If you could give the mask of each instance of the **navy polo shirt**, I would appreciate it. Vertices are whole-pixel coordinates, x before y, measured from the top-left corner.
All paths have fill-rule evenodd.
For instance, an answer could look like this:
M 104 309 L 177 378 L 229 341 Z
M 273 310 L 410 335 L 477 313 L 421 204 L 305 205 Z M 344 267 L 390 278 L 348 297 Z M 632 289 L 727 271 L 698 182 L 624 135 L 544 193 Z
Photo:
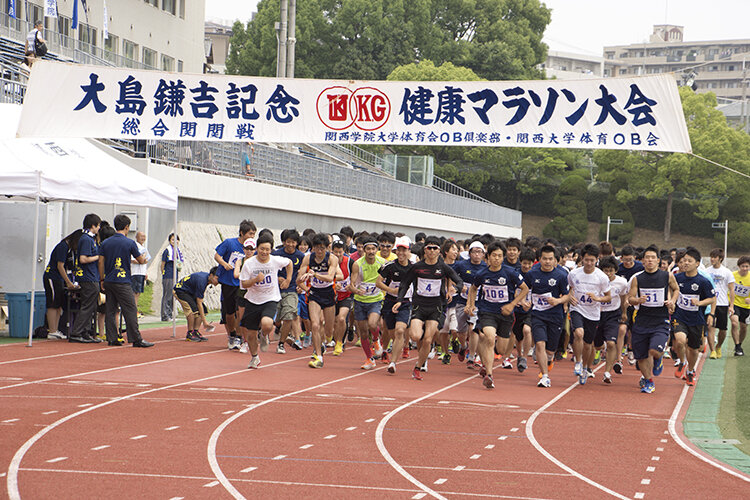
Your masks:
M 131 283 L 131 274 L 130 270 L 131 256 L 135 258 L 139 256 L 140 252 L 135 241 L 129 239 L 121 233 L 116 233 L 107 239 L 100 245 L 99 254 L 105 258 L 104 266 L 105 274 L 104 281 L 111 283 Z
M 300 251 L 296 249 L 294 253 L 290 254 L 285 251 L 283 247 L 273 250 L 272 255 L 288 258 L 292 261 L 293 269 L 292 276 L 289 287 L 280 291 L 283 292 L 296 292 L 296 280 L 301 263 L 305 255 Z M 285 268 L 278 271 L 278 279 L 280 280 L 286 278 L 286 270 Z
M 197 272 L 183 278 L 174 286 L 174 290 L 185 293 L 196 298 L 203 298 L 206 289 L 208 285 L 208 280 L 209 272 Z
M 76 281 L 81 282 L 99 282 L 100 279 L 98 267 L 98 261 L 91 262 L 86 264 L 80 263 L 80 256 L 99 256 L 98 246 L 94 238 L 88 232 L 84 232 L 80 237 L 77 252 L 78 258 L 76 274 Z

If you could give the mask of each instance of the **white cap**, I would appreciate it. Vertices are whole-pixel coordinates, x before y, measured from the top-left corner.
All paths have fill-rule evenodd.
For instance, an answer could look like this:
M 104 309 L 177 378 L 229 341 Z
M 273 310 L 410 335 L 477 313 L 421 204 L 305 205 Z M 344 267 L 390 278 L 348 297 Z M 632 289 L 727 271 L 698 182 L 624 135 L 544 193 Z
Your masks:
M 410 250 L 410 246 L 411 242 L 407 236 L 401 236 L 403 237 L 398 237 L 395 242 L 394 248 L 397 248 L 402 247 Z
M 248 238 L 243 244 L 244 248 L 250 248 L 255 249 L 256 247 L 256 242 L 254 238 Z
M 480 248 L 483 252 L 485 252 L 485 248 L 483 244 L 479 241 L 475 241 L 471 243 L 469 247 L 469 252 L 474 249 L 476 248 Z

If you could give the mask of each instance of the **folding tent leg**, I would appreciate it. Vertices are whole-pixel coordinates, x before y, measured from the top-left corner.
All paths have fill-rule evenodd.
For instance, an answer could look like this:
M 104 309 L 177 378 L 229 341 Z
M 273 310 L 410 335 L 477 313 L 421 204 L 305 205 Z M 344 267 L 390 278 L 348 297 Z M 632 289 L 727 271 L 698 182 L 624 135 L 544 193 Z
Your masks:
M 40 200 L 39 195 L 39 190 L 37 190 L 37 194 L 35 200 L 35 214 L 34 223 L 33 244 L 31 272 L 31 291 L 30 300 L 29 321 L 28 342 L 27 347 L 32 347 L 32 341 L 34 328 L 34 324 L 33 320 L 34 316 L 35 291 L 36 285 L 36 262 L 38 250 L 39 211 Z
M 170 299 L 173 302 L 172 307 L 172 338 L 176 338 L 176 317 L 177 315 L 176 306 L 173 295 L 170 295 Z M 173 279 L 171 283 L 176 284 L 177 271 L 177 253 L 176 248 L 173 252 Z M 178 233 L 177 230 L 177 208 L 174 211 L 174 229 L 175 241 L 177 238 Z

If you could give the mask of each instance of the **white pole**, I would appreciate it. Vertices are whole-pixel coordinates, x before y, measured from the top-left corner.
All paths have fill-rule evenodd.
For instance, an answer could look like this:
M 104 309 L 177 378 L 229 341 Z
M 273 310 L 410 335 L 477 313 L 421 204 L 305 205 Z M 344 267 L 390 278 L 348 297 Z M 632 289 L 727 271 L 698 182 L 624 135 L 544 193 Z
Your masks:
M 32 342 L 34 327 L 34 307 L 35 297 L 36 271 L 36 263 L 38 248 L 39 213 L 41 182 L 41 172 L 37 171 L 37 187 L 35 201 L 35 213 L 34 224 L 33 243 L 32 260 L 30 308 L 29 313 L 29 321 L 28 342 L 27 347 L 32 347 Z
M 611 219 L 609 215 L 607 218 L 607 225 L 606 236 L 605 241 L 609 241 L 610 235 L 610 223 Z
M 176 283 L 177 271 L 177 242 L 178 235 L 177 228 L 177 210 L 175 207 L 174 214 L 174 224 L 175 246 L 172 253 L 173 255 L 173 287 Z M 176 312 L 175 307 L 174 296 L 170 294 L 170 299 L 172 302 L 172 338 L 176 338 Z
M 724 247 L 724 254 L 725 260 L 728 256 L 727 253 L 728 233 L 728 220 L 725 220 L 725 228 Z

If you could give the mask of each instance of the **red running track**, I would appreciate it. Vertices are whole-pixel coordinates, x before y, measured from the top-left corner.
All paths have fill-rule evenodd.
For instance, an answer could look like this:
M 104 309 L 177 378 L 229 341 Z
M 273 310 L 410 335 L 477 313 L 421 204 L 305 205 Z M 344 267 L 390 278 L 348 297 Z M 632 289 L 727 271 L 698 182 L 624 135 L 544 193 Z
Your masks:
M 227 351 L 223 334 L 214 334 L 206 344 L 172 339 L 167 328 L 146 333 L 157 345 L 150 350 L 41 340 L 31 350 L 19 344 L 0 346 L 0 461 L 8 498 L 79 498 L 137 496 L 145 498 L 291 498 L 323 496 L 334 498 L 520 498 L 524 499 L 607 498 L 748 498 L 750 478 L 723 464 L 710 465 L 674 440 L 683 440 L 677 411 L 673 435 L 668 424 L 682 396 L 683 382 L 663 375 L 653 395 L 637 392 L 638 375 L 631 367 L 610 386 L 602 384 L 600 374 L 584 386 L 574 385 L 571 362 L 558 362 L 552 373 L 553 389 L 538 389 L 534 366 L 525 373 L 496 369 L 496 390 L 485 390 L 474 372 L 455 362 L 447 367 L 434 360 L 421 383 L 410 378 L 413 359 L 400 362 L 396 376 L 387 375 L 383 365 L 370 373 L 358 369 L 364 358 L 359 349 L 350 347 L 340 359 L 327 354 L 323 370 L 308 369 L 309 352 L 262 353 L 261 370 L 246 370 L 249 356 Z

